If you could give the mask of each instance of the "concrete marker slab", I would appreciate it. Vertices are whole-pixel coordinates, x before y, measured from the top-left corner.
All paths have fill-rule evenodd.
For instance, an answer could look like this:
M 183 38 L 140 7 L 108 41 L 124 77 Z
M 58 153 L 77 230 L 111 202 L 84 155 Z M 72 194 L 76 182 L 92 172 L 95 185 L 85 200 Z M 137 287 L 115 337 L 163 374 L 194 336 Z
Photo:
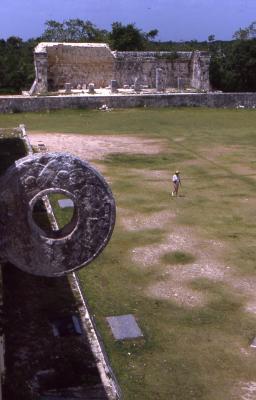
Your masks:
M 110 327 L 114 337 L 117 340 L 133 339 L 143 337 L 143 334 L 136 321 L 134 316 L 131 314 L 127 314 L 129 315 L 114 316 L 108 317 L 106 319 Z
M 58 202 L 60 208 L 73 208 L 74 206 L 74 204 L 72 200 L 70 199 L 59 199 Z

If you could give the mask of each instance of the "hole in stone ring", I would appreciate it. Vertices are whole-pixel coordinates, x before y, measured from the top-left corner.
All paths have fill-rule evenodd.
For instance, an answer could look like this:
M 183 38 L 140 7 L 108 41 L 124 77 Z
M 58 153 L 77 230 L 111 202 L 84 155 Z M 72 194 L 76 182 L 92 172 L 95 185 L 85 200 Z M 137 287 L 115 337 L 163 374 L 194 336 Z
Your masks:
M 78 217 L 77 206 L 76 208 L 74 196 L 66 190 L 57 188 L 50 188 L 38 193 L 30 202 L 30 208 L 29 221 L 33 229 L 36 229 L 40 234 L 49 238 L 57 239 L 61 239 L 71 234 L 77 225 Z

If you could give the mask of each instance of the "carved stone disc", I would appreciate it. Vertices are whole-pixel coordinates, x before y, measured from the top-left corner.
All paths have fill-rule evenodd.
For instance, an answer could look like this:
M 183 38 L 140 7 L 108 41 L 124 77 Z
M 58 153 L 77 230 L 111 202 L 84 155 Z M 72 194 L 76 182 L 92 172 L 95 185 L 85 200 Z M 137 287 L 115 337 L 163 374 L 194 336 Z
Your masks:
M 69 154 L 63 153 L 45 153 L 25 157 L 19 160 L 7 170 L 4 176 L 0 181 L 0 250 L 7 260 L 23 270 L 36 275 L 49 276 L 59 276 L 71 272 L 88 264 L 102 251 L 110 239 L 115 223 L 115 202 L 109 186 L 104 179 L 92 166 Z M 74 206 L 74 212 L 71 221 L 63 229 L 47 232 L 37 225 L 33 216 L 33 212 L 36 202 L 51 193 L 60 193 L 72 199 Z

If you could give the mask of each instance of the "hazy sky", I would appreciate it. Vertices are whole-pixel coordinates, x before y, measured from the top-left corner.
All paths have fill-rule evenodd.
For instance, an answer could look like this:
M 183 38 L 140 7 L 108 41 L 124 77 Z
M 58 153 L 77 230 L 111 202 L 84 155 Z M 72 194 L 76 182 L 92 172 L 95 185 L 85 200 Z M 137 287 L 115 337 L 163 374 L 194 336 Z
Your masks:
M 61 22 L 66 19 L 75 18 L 89 20 L 101 28 L 110 29 L 112 22 L 119 21 L 125 24 L 131 22 L 144 31 L 148 31 L 155 28 L 159 30 L 158 40 L 206 40 L 209 34 L 215 34 L 216 39 L 231 39 L 233 34 L 238 28 L 247 26 L 256 19 L 256 0 L 0 0 L 0 37 L 5 39 L 12 35 L 19 36 L 25 39 L 39 36 L 43 33 L 45 20 L 53 19 Z

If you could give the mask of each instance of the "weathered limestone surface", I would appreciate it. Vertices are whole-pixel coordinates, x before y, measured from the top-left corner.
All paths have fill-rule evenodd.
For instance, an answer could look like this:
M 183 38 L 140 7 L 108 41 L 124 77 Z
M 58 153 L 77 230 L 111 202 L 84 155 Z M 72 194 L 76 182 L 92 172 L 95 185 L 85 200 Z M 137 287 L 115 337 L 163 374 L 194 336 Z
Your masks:
M 114 95 L 106 96 L 94 94 L 93 96 L 89 95 L 79 96 L 72 95 L 58 96 L 41 96 L 37 97 L 17 96 L 0 96 L 0 113 L 25 112 L 30 112 L 48 110 L 84 108 L 96 109 L 106 105 L 110 108 L 148 107 L 182 107 L 186 106 L 195 107 L 232 108 L 240 107 L 251 108 L 256 108 L 256 93 L 183 93 L 179 94 L 148 94 L 126 95 Z
M 79 85 L 89 84 L 90 82 L 94 83 L 96 87 L 103 87 L 108 85 L 113 76 L 114 66 L 114 57 L 110 49 L 107 44 L 95 43 L 46 43 L 42 42 L 35 49 L 34 58 L 36 73 L 36 80 L 30 94 L 40 93 L 44 93 L 48 91 L 54 91 L 65 88 L 65 83 L 70 83 L 74 89 Z
M 64 88 L 66 83 L 69 82 L 73 88 L 94 83 L 96 88 L 109 86 L 112 79 L 117 81 L 119 87 L 126 85 L 132 86 L 136 79 L 143 85 L 154 88 L 156 84 L 156 69 L 162 68 L 164 79 L 163 86 L 168 87 L 178 88 L 181 81 L 183 87 L 193 87 L 197 89 L 210 90 L 209 79 L 209 66 L 210 58 L 208 52 L 124 52 L 112 51 L 107 44 L 101 43 L 52 43 L 42 42 L 35 49 L 34 55 L 35 59 L 36 79 L 30 91 L 31 95 L 38 93 L 42 94 L 51 91 L 55 91 Z
M 156 88 L 157 92 L 162 91 L 165 89 L 165 79 L 162 68 L 156 68 Z
M 89 263 L 103 250 L 111 236 L 115 221 L 115 203 L 110 188 L 101 175 L 87 163 L 69 154 L 63 153 L 46 153 L 32 155 L 22 158 L 12 164 L 0 180 L 0 235 L 3 239 L 0 243 L 0 252 L 3 259 L 12 263 L 24 271 L 43 276 L 59 276 L 73 271 Z M 59 230 L 46 230 L 38 226 L 33 216 L 34 205 L 51 193 L 60 193 L 72 199 L 74 204 L 74 215 L 69 224 Z
M 204 90 L 208 91 L 210 89 L 209 78 L 209 71 L 210 57 L 208 53 L 204 52 L 195 51 L 194 53 L 193 51 L 191 66 L 192 64 L 192 75 L 190 83 L 193 88 Z
M 179 80 L 183 82 L 183 87 L 193 87 L 197 89 L 208 90 L 210 89 L 209 78 L 209 66 L 210 58 L 208 52 L 113 52 L 116 58 L 115 69 L 115 76 L 120 86 L 127 84 L 130 86 L 137 76 L 140 80 L 141 84 L 146 85 L 152 88 L 156 87 L 156 70 L 161 68 L 163 79 L 163 86 L 166 87 L 178 88 L 179 84 Z

